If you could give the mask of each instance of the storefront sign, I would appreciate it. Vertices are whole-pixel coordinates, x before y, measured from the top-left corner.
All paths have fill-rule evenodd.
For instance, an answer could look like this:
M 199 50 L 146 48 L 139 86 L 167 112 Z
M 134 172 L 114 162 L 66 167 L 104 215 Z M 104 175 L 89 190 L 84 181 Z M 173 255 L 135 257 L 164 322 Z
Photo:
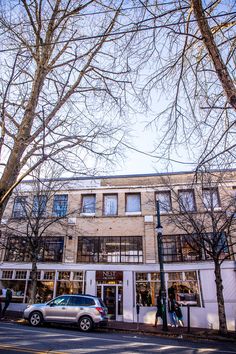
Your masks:
M 119 271 L 96 271 L 96 281 L 123 281 L 123 272 Z

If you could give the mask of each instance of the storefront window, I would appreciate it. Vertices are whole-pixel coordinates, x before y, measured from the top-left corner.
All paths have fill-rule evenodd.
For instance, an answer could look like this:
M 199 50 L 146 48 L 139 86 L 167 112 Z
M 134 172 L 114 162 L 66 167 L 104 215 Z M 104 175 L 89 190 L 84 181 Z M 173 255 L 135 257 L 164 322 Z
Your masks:
M 83 272 L 74 272 L 71 276 L 71 272 L 65 271 L 59 272 L 58 279 L 56 289 L 56 296 L 62 295 L 65 294 L 80 294 L 84 293 L 84 281 Z
M 43 303 L 48 301 L 52 299 L 53 298 L 54 282 L 52 281 L 37 281 L 37 285 L 36 300 L 37 303 Z M 32 283 L 30 279 L 28 282 L 27 293 L 27 297 L 26 302 L 29 302 L 30 300 L 32 289 Z
M 177 301 L 182 303 L 184 305 L 196 305 L 200 306 L 200 298 L 197 274 L 194 270 L 189 272 L 178 272 L 168 273 L 168 295 L 169 297 L 171 293 Z
M 160 287 L 160 278 L 158 273 L 136 273 L 136 302 L 140 304 L 142 306 L 155 306 L 156 304 L 156 298 L 159 293 Z

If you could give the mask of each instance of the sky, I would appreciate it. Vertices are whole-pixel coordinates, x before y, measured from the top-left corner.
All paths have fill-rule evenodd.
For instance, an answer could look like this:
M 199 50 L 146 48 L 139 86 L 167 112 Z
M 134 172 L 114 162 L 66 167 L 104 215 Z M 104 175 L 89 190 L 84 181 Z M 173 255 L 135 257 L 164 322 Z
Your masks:
M 190 160 L 186 153 L 182 148 L 178 154 L 172 156 L 175 160 L 183 163 L 172 162 L 168 162 L 164 159 L 158 160 L 148 155 L 154 150 L 155 142 L 157 137 L 157 133 L 155 129 L 146 127 L 147 122 L 140 120 L 138 124 L 136 124 L 132 134 L 132 139 L 129 140 L 135 148 L 141 152 L 133 150 L 126 150 L 126 156 L 121 167 L 117 166 L 114 170 L 114 174 L 139 174 L 158 173 L 167 172 L 188 171 L 193 169 L 193 165 L 185 164 Z

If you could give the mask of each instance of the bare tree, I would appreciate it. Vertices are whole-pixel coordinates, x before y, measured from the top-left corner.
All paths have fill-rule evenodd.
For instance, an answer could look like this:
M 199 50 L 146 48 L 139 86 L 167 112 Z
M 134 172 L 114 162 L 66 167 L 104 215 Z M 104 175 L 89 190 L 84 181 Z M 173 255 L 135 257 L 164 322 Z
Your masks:
M 21 0 L 17 2 L 1 1 L 0 6 L 0 28 L 1 76 L 0 80 L 1 114 L 1 133 L 0 144 L 1 168 L 0 191 L 0 218 L 10 195 L 17 184 L 32 170 L 47 160 L 55 161 L 68 171 L 91 175 L 97 171 L 101 160 L 112 163 L 112 157 L 122 152 L 121 143 L 127 134 L 127 122 L 124 114 L 130 107 L 129 101 L 138 95 L 133 86 L 136 76 L 131 77 L 132 70 L 141 64 L 137 53 L 143 45 L 138 49 L 136 38 L 137 24 L 145 17 L 146 9 L 141 6 L 134 8 L 135 0 L 128 8 L 123 0 L 102 2 L 94 0 L 57 0 L 52 2 L 48 0 L 37 0 L 33 1 Z M 130 47 L 134 44 L 133 51 Z
M 171 189 L 172 201 L 172 212 L 167 215 L 165 221 L 175 226 L 175 233 L 183 232 L 179 238 L 179 250 L 184 250 L 192 254 L 192 260 L 209 260 L 213 262 L 214 266 L 219 322 L 219 330 L 221 334 L 227 334 L 227 326 L 224 302 L 223 285 L 221 271 L 221 265 L 226 260 L 230 260 L 235 254 L 235 250 L 236 240 L 235 236 L 236 226 L 236 210 L 235 197 L 227 186 L 227 180 L 230 179 L 230 173 L 224 172 L 212 172 L 207 171 L 197 174 L 197 180 L 191 181 L 185 185 L 183 190 L 177 190 L 171 186 L 170 181 L 165 180 L 165 185 Z M 190 259 L 186 255 L 182 255 L 182 261 L 187 261 Z M 161 207 L 166 208 L 164 200 Z M 177 258 L 181 257 L 181 254 L 176 254 Z M 164 237 L 164 243 L 168 241 Z M 219 189 L 221 193 L 219 196 Z
M 151 32 L 146 32 L 146 41 L 150 40 L 147 49 L 149 53 L 149 63 L 148 82 L 143 91 L 147 101 L 150 96 L 150 91 L 157 101 L 158 113 L 153 122 L 157 129 L 157 141 L 156 150 L 161 157 L 161 152 L 168 157 L 176 150 L 181 155 L 180 148 L 187 148 L 192 161 L 198 164 L 198 167 L 213 160 L 216 167 L 227 156 L 230 163 L 235 161 L 235 113 L 236 109 L 235 58 L 235 40 L 236 17 L 234 0 L 225 1 L 191 0 L 181 1 L 177 0 L 163 3 L 158 2 L 151 7 L 149 1 L 140 0 L 149 13 L 149 19 L 145 18 L 140 27 L 149 28 Z
M 20 184 L 15 190 L 12 196 L 14 203 L 13 214 L 6 224 L 1 224 L 1 232 L 0 247 L 5 254 L 5 261 L 11 261 L 28 262 L 32 264 L 31 271 L 31 281 L 30 302 L 36 303 L 37 287 L 37 280 L 38 262 L 45 261 L 45 257 L 50 259 L 54 257 L 56 261 L 62 260 L 65 235 L 69 236 L 68 234 L 67 219 L 73 215 L 76 210 L 67 210 L 67 200 L 60 197 L 68 196 L 58 192 L 67 189 L 67 184 L 56 177 L 59 175 L 53 170 L 49 175 L 49 169 L 47 174 L 50 179 L 43 179 L 41 176 L 41 169 L 34 170 L 33 179 L 27 183 Z M 52 208 L 52 214 L 47 211 Z M 53 242 L 54 247 L 52 248 L 51 242 Z M 55 199 L 59 197 L 56 204 Z

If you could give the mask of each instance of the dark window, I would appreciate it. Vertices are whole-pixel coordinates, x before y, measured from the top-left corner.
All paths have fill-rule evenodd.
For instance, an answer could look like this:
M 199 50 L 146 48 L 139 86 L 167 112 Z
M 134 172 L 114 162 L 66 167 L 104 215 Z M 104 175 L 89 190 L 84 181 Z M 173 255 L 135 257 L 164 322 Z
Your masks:
M 15 197 L 13 209 L 12 216 L 14 218 L 22 218 L 26 217 L 26 205 L 27 197 L 23 196 L 21 197 Z
M 38 217 L 44 217 L 46 213 L 46 209 L 47 199 L 46 195 L 35 195 L 33 201 L 33 205 L 32 212 L 33 216 Z
M 196 235 L 198 234 L 186 235 L 163 235 L 163 254 L 164 262 L 191 262 L 207 260 L 212 258 L 210 254 L 206 251 L 214 249 L 214 250 L 220 254 L 219 258 L 224 258 L 228 256 L 229 250 L 228 246 L 226 233 L 222 233 L 217 235 L 213 237 L 213 233 L 206 233 L 208 234 Z M 201 240 L 198 238 L 202 237 Z
M 63 249 L 64 243 L 64 237 L 49 237 L 47 238 L 43 238 L 38 241 L 38 261 L 43 262 L 62 262 Z M 29 242 L 28 238 L 16 236 L 8 237 L 8 240 L 4 259 L 5 261 L 20 262 L 30 262 L 31 260 L 30 253 L 31 255 L 32 248 L 30 248 Z
M 83 301 L 82 303 L 82 299 L 81 297 L 77 297 L 74 296 L 70 297 L 70 299 L 68 305 L 71 306 L 84 306 L 82 305 Z
M 53 216 L 58 217 L 62 217 L 66 216 L 67 211 L 68 199 L 68 195 L 56 195 L 54 196 L 53 207 Z
M 95 303 L 94 299 L 85 297 L 83 297 L 82 300 L 82 305 L 85 306 L 94 306 L 95 304 Z
M 143 263 L 142 237 L 139 236 L 135 237 L 136 236 L 122 237 L 119 236 L 115 237 L 79 237 L 77 262 L 96 263 Z
M 50 306 L 66 306 L 68 303 L 68 301 L 70 297 L 68 296 L 60 296 L 50 302 Z

